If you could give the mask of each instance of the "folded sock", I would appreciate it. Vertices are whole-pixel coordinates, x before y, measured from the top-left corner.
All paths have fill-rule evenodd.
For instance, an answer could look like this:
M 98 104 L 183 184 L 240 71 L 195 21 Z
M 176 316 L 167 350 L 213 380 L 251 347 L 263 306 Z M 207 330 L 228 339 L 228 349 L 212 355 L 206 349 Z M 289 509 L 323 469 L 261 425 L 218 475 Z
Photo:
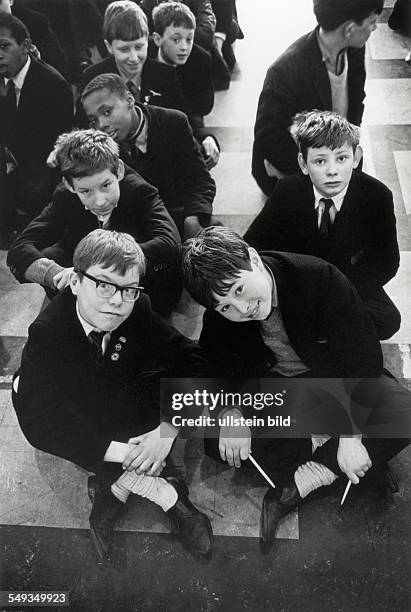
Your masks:
M 147 476 L 144 474 L 138 474 L 134 471 L 130 472 L 126 470 L 111 487 L 112 493 L 121 501 L 125 503 L 131 493 L 144 497 L 157 504 L 166 512 L 177 502 L 178 495 L 174 487 L 168 482 L 164 478 Z
M 322 464 L 313 461 L 309 461 L 298 468 L 295 473 L 294 478 L 296 485 L 302 499 L 310 493 L 318 488 L 332 484 L 338 477 L 328 468 Z

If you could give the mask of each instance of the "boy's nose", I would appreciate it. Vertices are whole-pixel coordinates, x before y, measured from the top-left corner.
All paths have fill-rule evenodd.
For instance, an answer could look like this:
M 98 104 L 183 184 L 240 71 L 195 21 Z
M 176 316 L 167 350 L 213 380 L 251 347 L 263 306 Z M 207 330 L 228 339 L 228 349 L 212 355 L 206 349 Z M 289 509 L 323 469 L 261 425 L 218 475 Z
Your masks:
M 129 61 L 130 61 L 134 62 L 138 60 L 138 54 L 136 50 L 134 49 L 130 51 L 129 56 Z
M 114 295 L 110 297 L 108 301 L 109 301 L 110 304 L 118 306 L 122 304 L 123 300 L 121 291 L 119 290 L 117 290 L 114 294 Z
M 237 299 L 234 303 L 235 308 L 242 314 L 244 315 L 247 313 L 249 306 L 248 300 L 241 299 Z
M 330 162 L 327 167 L 327 174 L 330 175 L 335 175 L 337 172 L 337 167 L 335 163 L 334 162 Z

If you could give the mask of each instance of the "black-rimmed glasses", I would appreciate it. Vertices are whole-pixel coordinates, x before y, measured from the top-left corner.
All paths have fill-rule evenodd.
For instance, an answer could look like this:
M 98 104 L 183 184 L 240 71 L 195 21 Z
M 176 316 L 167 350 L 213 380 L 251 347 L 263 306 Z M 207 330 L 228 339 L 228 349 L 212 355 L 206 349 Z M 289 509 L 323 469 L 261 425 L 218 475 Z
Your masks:
M 101 280 L 94 277 L 81 270 L 73 270 L 76 272 L 95 282 L 95 287 L 97 295 L 102 298 L 112 298 L 119 290 L 123 300 L 127 302 L 133 302 L 138 300 L 144 288 L 142 287 L 134 287 L 130 286 L 122 287 L 116 284 Z

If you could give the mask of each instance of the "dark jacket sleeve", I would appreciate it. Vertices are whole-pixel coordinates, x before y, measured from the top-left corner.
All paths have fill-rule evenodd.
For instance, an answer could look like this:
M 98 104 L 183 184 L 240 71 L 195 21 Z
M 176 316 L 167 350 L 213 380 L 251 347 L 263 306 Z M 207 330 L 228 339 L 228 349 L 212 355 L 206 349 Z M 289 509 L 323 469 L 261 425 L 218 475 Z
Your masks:
M 216 23 L 216 19 L 212 7 L 210 0 L 186 0 L 185 2 L 195 15 L 196 21 L 195 42 L 205 49 L 209 50 L 213 42 Z
M 363 242 L 362 247 L 358 253 L 353 254 L 351 268 L 347 272 L 347 276 L 355 286 L 362 297 L 366 296 L 381 287 L 394 277 L 399 267 L 400 257 L 397 239 L 396 224 L 392 192 L 384 185 L 378 182 L 379 188 L 369 195 L 370 213 L 363 221 Z
M 31 445 L 39 449 L 66 459 L 93 471 L 102 463 L 104 455 L 111 441 L 111 436 L 98 430 L 93 422 L 87 418 L 87 410 L 82 408 L 78 403 L 61 389 L 62 363 L 58 341 L 51 334 L 45 322 L 37 321 L 30 326 L 28 340 L 23 350 L 18 389 L 18 393 L 14 395 L 14 405 L 22 431 Z
M 43 210 L 23 231 L 17 238 L 9 249 L 7 260 L 7 264 L 18 281 L 23 283 L 26 282 L 24 274 L 27 267 L 37 260 L 45 256 L 40 252 L 45 248 L 51 246 L 60 240 L 63 236 L 62 218 L 54 201 L 52 201 Z
M 180 143 L 175 152 L 176 183 L 179 187 L 181 198 L 180 204 L 184 209 L 184 216 L 185 218 L 191 215 L 212 215 L 212 205 L 216 192 L 215 182 L 206 167 L 204 161 L 201 151 L 186 117 L 180 114 L 178 121 L 175 118 L 175 142 Z
M 180 235 L 174 222 L 160 198 L 157 189 L 145 181 L 141 181 L 136 176 L 134 180 L 128 176 L 128 190 L 129 210 L 132 215 L 138 214 L 137 224 L 139 228 L 139 244 L 147 259 L 148 269 L 155 269 L 159 264 L 164 265 L 172 264 L 177 265 L 180 256 L 181 244 Z M 127 231 L 126 226 L 123 231 Z

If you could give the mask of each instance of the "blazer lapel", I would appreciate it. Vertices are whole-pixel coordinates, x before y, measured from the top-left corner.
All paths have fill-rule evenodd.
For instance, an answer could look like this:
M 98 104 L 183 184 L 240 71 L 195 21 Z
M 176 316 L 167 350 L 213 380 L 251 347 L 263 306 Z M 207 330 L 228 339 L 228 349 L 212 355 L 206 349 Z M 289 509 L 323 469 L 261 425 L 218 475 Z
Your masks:
M 322 59 L 322 55 L 317 40 L 317 27 L 311 34 L 310 46 L 309 50 L 311 57 L 311 62 L 313 74 L 313 84 L 322 103 L 323 109 L 329 109 L 332 107 L 331 88 L 327 70 L 325 64 Z

